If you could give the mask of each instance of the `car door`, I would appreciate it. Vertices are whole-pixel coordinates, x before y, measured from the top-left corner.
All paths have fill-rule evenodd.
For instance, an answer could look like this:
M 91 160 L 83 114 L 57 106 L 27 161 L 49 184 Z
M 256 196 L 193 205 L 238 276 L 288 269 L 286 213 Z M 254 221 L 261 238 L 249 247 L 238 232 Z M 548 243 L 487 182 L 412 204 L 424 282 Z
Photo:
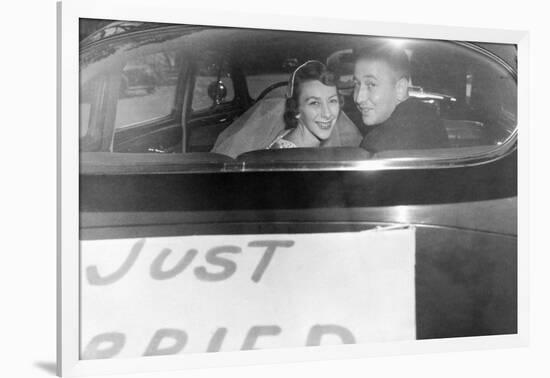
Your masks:
M 147 54 L 129 57 L 122 70 L 114 121 L 113 152 L 181 152 L 182 129 L 181 122 L 181 88 L 186 84 L 177 78 L 185 74 L 187 67 L 185 60 L 181 58 L 181 52 L 176 49 L 159 49 Z

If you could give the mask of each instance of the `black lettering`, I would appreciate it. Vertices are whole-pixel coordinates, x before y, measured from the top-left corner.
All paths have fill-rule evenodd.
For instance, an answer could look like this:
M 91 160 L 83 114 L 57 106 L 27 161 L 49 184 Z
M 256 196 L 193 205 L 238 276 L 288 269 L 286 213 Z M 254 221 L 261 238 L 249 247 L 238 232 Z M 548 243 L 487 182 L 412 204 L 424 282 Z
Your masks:
M 227 253 L 235 254 L 242 252 L 240 247 L 228 245 L 226 246 L 221 246 L 212 248 L 206 253 L 205 260 L 210 264 L 222 267 L 223 271 L 216 273 L 208 272 L 205 267 L 197 267 L 194 271 L 197 278 L 204 281 L 221 281 L 231 277 L 235 273 L 237 266 L 235 262 L 219 256 L 220 254 Z
M 172 249 L 163 249 L 161 252 L 153 262 L 150 269 L 150 273 L 152 278 L 158 280 L 163 280 L 171 278 L 175 276 L 185 270 L 194 259 L 198 252 L 196 249 L 192 249 L 188 250 L 183 258 L 171 269 L 167 270 L 163 270 L 162 267 L 167 257 L 172 253 Z
M 123 333 L 113 332 L 111 333 L 106 333 L 100 334 L 92 338 L 85 349 L 80 359 L 105 359 L 114 357 L 121 351 L 125 343 L 125 336 Z
M 262 240 L 260 241 L 253 241 L 248 244 L 249 247 L 262 247 L 266 248 L 265 252 L 260 261 L 258 265 L 253 273 L 251 278 L 253 282 L 259 282 L 261 279 L 275 252 L 276 248 L 281 247 L 288 248 L 294 246 L 294 241 L 290 240 Z
M 212 337 L 210 341 L 207 349 L 207 353 L 215 352 L 219 352 L 221 348 L 221 346 L 224 340 L 227 333 L 227 328 L 218 328 Z
M 188 336 L 184 331 L 177 329 L 161 329 L 157 330 L 146 349 L 143 356 L 168 355 L 177 354 L 183 349 L 187 342 Z M 175 341 L 170 346 L 162 348 L 163 349 L 159 348 L 162 341 L 167 338 L 171 338 Z
M 145 239 L 141 239 L 134 244 L 128 256 L 119 269 L 110 275 L 103 277 L 99 276 L 98 268 L 95 266 L 89 266 L 86 270 L 86 274 L 88 281 L 90 285 L 108 285 L 113 283 L 119 280 L 129 271 L 136 261 L 145 243 Z
M 347 329 L 341 326 L 335 325 L 314 325 L 310 330 L 309 334 L 307 338 L 306 346 L 320 346 L 322 337 L 329 334 L 339 336 L 343 344 L 355 344 L 356 342 L 354 337 L 352 333 Z
M 249 331 L 243 343 L 241 350 L 252 350 L 255 346 L 258 339 L 263 336 L 275 336 L 281 333 L 281 328 L 278 326 L 272 325 L 274 326 L 253 326 Z

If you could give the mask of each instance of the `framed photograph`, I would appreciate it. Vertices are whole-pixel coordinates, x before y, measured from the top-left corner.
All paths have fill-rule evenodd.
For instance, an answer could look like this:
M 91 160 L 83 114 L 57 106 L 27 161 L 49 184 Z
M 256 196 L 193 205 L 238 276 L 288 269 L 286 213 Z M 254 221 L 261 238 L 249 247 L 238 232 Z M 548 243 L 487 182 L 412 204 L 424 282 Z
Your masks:
M 59 2 L 59 135 L 58 374 L 64 376 L 162 371 L 192 368 L 521 346 L 527 343 L 526 247 L 520 242 L 526 214 L 517 190 L 527 172 L 518 169 L 522 139 L 527 133 L 527 32 L 398 24 L 190 10 L 176 1 L 96 2 Z

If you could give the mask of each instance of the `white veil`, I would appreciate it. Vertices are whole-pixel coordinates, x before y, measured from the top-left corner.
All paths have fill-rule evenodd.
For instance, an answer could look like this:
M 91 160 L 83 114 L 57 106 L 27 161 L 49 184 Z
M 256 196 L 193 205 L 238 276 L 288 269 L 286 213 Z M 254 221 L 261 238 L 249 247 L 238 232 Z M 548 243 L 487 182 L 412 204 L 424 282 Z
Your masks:
M 285 128 L 283 116 L 285 107 L 285 98 L 281 97 L 274 97 L 272 98 L 265 98 L 256 103 L 234 122 L 229 126 L 218 136 L 212 152 L 223 154 L 234 158 L 243 153 L 267 148 L 270 144 Z M 343 146 L 358 147 L 362 140 L 362 136 L 358 129 L 350 119 L 341 111 L 331 136 L 322 147 L 338 147 Z

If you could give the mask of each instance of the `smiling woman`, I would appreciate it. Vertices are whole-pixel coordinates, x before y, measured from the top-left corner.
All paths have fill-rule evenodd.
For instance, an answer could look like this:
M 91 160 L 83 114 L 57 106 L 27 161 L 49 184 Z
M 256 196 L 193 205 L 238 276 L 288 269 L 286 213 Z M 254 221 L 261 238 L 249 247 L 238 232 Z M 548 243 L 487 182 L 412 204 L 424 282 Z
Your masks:
M 284 117 L 286 130 L 280 134 L 267 148 L 275 148 L 319 147 L 326 143 L 331 135 L 340 113 L 340 101 L 336 86 L 336 80 L 334 74 L 326 69 L 325 65 L 317 61 L 309 61 L 299 66 L 292 74 L 288 86 Z

